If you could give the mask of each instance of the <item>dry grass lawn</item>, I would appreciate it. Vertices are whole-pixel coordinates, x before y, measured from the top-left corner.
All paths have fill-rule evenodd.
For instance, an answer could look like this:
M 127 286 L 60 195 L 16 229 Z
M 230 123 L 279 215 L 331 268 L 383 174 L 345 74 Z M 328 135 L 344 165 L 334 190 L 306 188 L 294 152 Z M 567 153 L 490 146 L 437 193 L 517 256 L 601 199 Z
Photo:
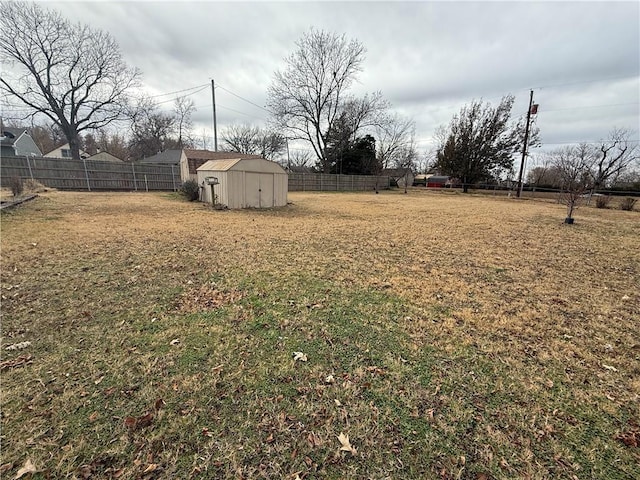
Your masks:
M 354 194 L 290 193 L 291 206 L 271 211 L 216 211 L 170 194 L 75 193 L 51 192 L 2 216 L 2 400 L 2 478 L 28 478 L 297 478 L 640 479 L 640 213 L 582 207 L 576 213 L 576 225 L 564 225 L 565 208 L 554 203 L 459 194 L 414 191 Z

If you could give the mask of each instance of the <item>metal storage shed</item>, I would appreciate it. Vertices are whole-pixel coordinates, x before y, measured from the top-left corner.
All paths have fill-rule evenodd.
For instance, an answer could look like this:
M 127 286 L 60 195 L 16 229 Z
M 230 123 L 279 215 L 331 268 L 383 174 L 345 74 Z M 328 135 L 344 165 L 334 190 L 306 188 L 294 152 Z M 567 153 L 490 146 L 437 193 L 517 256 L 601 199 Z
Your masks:
M 217 197 L 216 203 L 223 204 L 231 209 L 244 208 L 267 208 L 287 205 L 288 176 L 285 170 L 275 162 L 260 158 L 237 158 L 239 159 L 209 160 L 197 169 L 197 180 L 202 192 L 201 201 L 211 203 L 211 187 L 207 179 L 216 178 L 218 183 L 214 185 L 214 190 Z

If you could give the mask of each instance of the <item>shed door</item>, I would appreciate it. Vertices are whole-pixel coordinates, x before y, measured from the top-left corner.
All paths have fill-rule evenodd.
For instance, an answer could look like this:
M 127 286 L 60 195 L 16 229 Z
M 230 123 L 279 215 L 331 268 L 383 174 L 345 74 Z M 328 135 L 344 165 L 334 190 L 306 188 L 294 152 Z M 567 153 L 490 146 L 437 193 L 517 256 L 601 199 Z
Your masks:
M 270 207 L 274 207 L 274 189 L 273 182 L 274 184 L 273 174 L 260 174 L 260 208 Z
M 247 172 L 245 176 L 245 202 L 247 207 L 262 208 L 274 206 L 273 174 L 257 173 Z

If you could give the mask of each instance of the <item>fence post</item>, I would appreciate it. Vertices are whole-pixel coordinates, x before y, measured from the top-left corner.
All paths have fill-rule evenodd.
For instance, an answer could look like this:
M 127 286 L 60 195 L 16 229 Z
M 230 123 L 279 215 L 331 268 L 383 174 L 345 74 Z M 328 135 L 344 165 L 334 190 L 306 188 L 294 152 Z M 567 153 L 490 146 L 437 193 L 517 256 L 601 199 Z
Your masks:
M 302 173 L 302 191 L 305 191 L 305 173 Z
M 145 173 L 144 177 L 145 183 L 146 192 L 148 192 L 149 191 L 148 186 L 147 176 Z
M 336 175 L 336 191 L 339 191 L 339 187 L 340 177 L 339 175 Z
M 174 171 L 174 166 L 172 163 L 171 168 L 171 173 L 173 185 L 173 189 L 175 193 L 176 189 L 177 191 L 176 187 Z
M 87 183 L 88 191 L 91 191 L 91 189 L 88 172 L 86 164 L 86 161 L 83 157 L 82 159 Z
M 137 185 L 137 181 L 135 171 L 135 165 L 136 164 L 132 163 L 132 168 L 134 184 L 135 191 L 139 190 L 138 189 Z
M 26 157 L 28 167 L 31 180 L 35 180 L 34 179 L 30 162 L 28 156 L 25 156 L 25 159 Z
M 324 191 L 323 182 L 323 178 L 324 174 L 321 173 L 320 176 L 320 191 Z

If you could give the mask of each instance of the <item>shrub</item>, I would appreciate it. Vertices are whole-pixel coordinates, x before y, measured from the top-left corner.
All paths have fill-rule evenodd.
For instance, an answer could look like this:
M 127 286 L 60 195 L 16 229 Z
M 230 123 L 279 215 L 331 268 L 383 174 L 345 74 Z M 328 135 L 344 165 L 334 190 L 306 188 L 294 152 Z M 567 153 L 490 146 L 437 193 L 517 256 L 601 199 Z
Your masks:
M 620 209 L 623 210 L 628 211 L 632 211 L 638 199 L 630 197 L 626 197 L 620 201 Z
M 186 199 L 190 201 L 194 201 L 198 200 L 200 188 L 196 180 L 187 180 L 182 184 L 181 189 L 181 194 L 186 197 Z
M 33 179 L 28 179 L 24 181 L 24 190 L 27 192 L 37 193 L 41 192 L 45 192 L 47 191 L 47 187 L 41 183 Z
M 608 196 L 600 196 L 596 197 L 596 201 L 595 203 L 597 208 L 601 209 L 608 208 L 610 203 L 611 197 L 607 195 Z
M 18 177 L 12 177 L 10 180 L 10 186 L 13 196 L 16 197 L 22 194 L 24 189 L 22 178 Z

